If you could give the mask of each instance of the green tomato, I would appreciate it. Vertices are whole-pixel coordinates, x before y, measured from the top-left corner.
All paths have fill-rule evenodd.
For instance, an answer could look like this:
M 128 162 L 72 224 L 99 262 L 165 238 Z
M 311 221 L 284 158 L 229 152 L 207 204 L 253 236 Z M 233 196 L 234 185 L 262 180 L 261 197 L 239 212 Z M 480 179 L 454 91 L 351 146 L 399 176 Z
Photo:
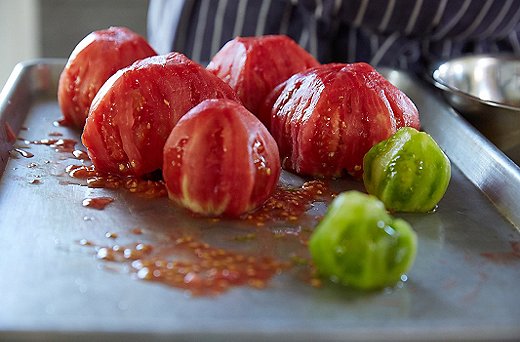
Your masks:
M 451 175 L 451 168 L 450 161 L 431 136 L 426 133 L 417 131 L 413 128 L 405 127 L 397 131 L 394 135 L 372 147 L 364 157 L 363 166 L 364 170 L 363 177 L 364 184 L 368 193 L 374 195 L 380 199 L 389 211 L 414 212 L 428 212 L 433 210 L 444 195 L 448 186 Z
M 387 212 L 382 202 L 373 196 L 354 191 L 343 192 L 333 200 L 326 214 L 310 237 L 309 246 L 311 255 L 318 272 L 336 282 L 363 290 L 371 290 L 393 285 L 400 280 L 402 275 L 407 272 L 412 265 L 415 258 L 417 246 L 417 237 L 410 225 L 404 220 L 391 217 Z

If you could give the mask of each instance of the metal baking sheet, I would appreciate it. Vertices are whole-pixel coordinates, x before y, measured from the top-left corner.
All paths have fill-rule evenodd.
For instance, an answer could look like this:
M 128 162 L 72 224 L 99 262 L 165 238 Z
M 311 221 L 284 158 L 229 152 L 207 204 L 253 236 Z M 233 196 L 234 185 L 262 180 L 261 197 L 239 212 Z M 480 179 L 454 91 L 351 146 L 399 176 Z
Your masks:
M 254 253 L 259 250 L 276 255 L 285 255 L 297 247 L 292 239 L 263 238 L 276 230 L 296 235 L 324 212 L 324 203 L 315 203 L 308 212 L 306 219 L 273 227 L 252 227 L 242 222 L 220 221 L 192 218 L 176 208 L 165 198 L 149 200 L 134 196 L 128 192 L 89 188 L 71 181 L 64 172 L 64 167 L 74 161 L 44 145 L 25 145 L 20 139 L 13 144 L 35 155 L 27 159 L 15 152 L 6 132 L 8 125 L 20 138 L 43 139 L 56 132 L 79 140 L 78 132 L 52 124 L 61 117 L 56 100 L 56 84 L 65 60 L 39 60 L 18 65 L 0 95 L 0 299 L 0 339 L 93 340 L 242 340 L 395 340 L 456 340 L 460 341 L 515 340 L 520 339 L 520 299 L 518 287 L 520 280 L 520 236 L 516 227 L 520 227 L 520 169 L 441 101 L 432 89 L 406 74 L 395 70 L 385 70 L 385 75 L 412 98 L 420 110 L 423 128 L 435 137 L 454 164 L 452 182 L 436 213 L 400 215 L 411 223 L 419 236 L 418 255 L 405 283 L 384 291 L 364 293 L 326 283 L 320 288 L 312 287 L 295 272 L 285 272 L 275 277 L 265 289 L 238 287 L 217 296 L 190 296 L 186 292 L 157 283 L 137 280 L 122 269 L 96 259 L 91 250 L 77 244 L 82 238 L 107 243 L 106 231 L 119 233 L 122 239 L 129 239 L 129 229 L 140 227 L 156 238 L 178 229 L 194 230 L 205 241 Z M 84 197 L 109 196 L 115 199 L 105 210 L 99 211 L 80 205 Z M 251 231 L 257 232 L 258 239 L 236 243 L 229 237 Z M 344 180 L 333 185 L 340 190 L 363 188 L 359 182 Z M 285 173 L 284 182 L 301 181 Z

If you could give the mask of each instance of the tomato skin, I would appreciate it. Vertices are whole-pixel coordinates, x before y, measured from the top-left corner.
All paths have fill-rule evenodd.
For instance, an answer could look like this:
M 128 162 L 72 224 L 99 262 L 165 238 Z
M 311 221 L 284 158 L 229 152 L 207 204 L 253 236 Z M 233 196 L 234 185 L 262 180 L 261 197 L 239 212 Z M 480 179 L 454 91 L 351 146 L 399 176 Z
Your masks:
M 103 85 L 94 99 L 84 129 L 82 140 L 96 168 L 99 172 L 140 176 L 162 168 L 163 147 L 173 127 L 186 112 L 202 101 L 209 98 L 227 98 L 236 100 L 236 95 L 228 85 L 196 63 L 179 53 L 171 53 L 167 55 L 150 57 L 139 61 L 117 72 Z
M 138 60 L 157 54 L 144 38 L 125 27 L 112 27 L 106 30 L 95 31 L 86 36 L 75 48 L 69 58 L 65 67 L 60 76 L 58 90 L 58 101 L 63 114 L 65 123 L 80 128 L 84 126 L 93 98 L 106 80 L 118 70 L 128 66 Z
M 276 143 L 263 124 L 243 106 L 233 101 L 225 99 L 205 100 L 188 112 L 173 129 L 164 148 L 164 156 L 163 175 L 170 198 L 180 205 L 202 215 L 236 217 L 260 206 L 272 193 L 280 176 L 280 160 Z
M 260 107 L 269 93 L 279 84 L 286 80 L 294 74 L 320 64 L 312 56 L 289 37 L 282 35 L 267 35 L 259 37 L 238 37 L 230 41 L 214 56 L 207 69 L 222 79 L 234 89 L 244 106 L 254 114 L 258 116 Z M 268 127 L 268 120 L 258 117 Z
M 345 170 L 356 178 L 362 175 L 363 156 L 373 145 L 389 137 L 401 127 L 408 126 L 419 129 L 419 114 L 413 102 L 403 93 L 385 79 L 369 65 L 364 63 L 330 64 L 320 66 L 295 75 L 275 89 L 266 100 L 263 117 L 271 117 L 271 132 L 279 147 L 283 167 L 299 174 L 328 178 L 342 176 Z

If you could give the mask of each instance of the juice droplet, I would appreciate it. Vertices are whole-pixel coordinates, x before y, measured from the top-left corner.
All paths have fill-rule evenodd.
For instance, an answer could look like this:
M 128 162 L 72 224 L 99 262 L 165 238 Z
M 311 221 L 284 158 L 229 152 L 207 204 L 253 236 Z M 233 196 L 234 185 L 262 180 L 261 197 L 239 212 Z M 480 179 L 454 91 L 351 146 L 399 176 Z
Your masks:
M 87 152 L 80 150 L 74 150 L 72 153 L 76 159 L 85 161 L 90 159 Z
M 69 122 L 65 119 L 61 119 L 53 122 L 53 126 L 57 127 L 62 126 L 68 126 L 69 124 Z
M 140 228 L 133 228 L 131 231 L 132 234 L 138 235 L 142 235 L 143 233 L 142 229 Z
M 98 197 L 96 198 L 87 198 L 83 200 L 82 205 L 85 207 L 93 208 L 94 209 L 101 210 L 105 208 L 106 206 L 114 201 L 114 199 L 110 197 Z
M 14 131 L 8 122 L 4 122 L 6 123 L 4 125 L 7 138 L 7 142 L 12 143 L 16 142 L 17 138 L 16 135 Z
M 115 254 L 113 250 L 105 247 L 98 249 L 98 251 L 96 257 L 99 259 L 101 259 L 109 261 L 113 261 L 115 257 L 114 258 L 114 254 Z
M 113 232 L 107 232 L 106 234 L 105 232 L 105 237 L 107 238 L 116 239 L 118 236 L 118 234 Z
M 31 158 L 34 157 L 34 154 L 32 153 L 19 148 L 15 148 L 14 151 L 18 153 L 23 157 L 27 158 Z
M 79 239 L 79 244 L 83 246 L 91 246 L 93 245 L 92 242 L 89 241 L 85 239 L 81 239 L 80 241 Z

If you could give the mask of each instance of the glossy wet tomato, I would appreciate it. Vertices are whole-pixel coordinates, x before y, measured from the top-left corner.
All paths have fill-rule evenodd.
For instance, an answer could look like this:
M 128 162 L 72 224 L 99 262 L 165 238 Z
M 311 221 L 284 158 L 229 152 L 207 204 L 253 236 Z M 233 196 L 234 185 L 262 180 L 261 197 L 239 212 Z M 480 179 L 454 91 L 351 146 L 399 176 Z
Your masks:
M 237 100 L 233 90 L 220 79 L 180 53 L 172 53 L 167 55 L 150 57 L 139 61 L 124 69 L 118 71 L 104 84 L 94 99 L 84 129 L 82 140 L 97 170 L 108 173 L 129 174 L 139 176 L 162 168 L 163 148 L 164 144 L 175 124 L 190 109 L 205 99 L 214 98 L 228 98 Z
M 300 174 L 322 177 L 340 177 L 345 171 L 357 177 L 361 176 L 364 155 L 375 144 L 388 138 L 400 128 L 406 126 L 419 128 L 419 114 L 413 102 L 402 92 L 394 86 L 366 62 L 354 64 L 330 64 L 317 67 L 295 75 L 274 90 L 266 102 L 263 117 L 271 117 L 271 132 L 278 144 L 283 167 Z
M 214 57 L 207 68 L 226 82 L 234 89 L 245 107 L 257 116 L 259 107 L 269 93 L 278 85 L 294 74 L 315 66 L 320 65 L 312 56 L 290 38 L 283 35 L 268 35 L 259 37 L 238 37 L 226 44 Z
M 163 175 L 170 198 L 182 206 L 194 212 L 209 216 L 225 216 L 236 217 L 259 206 L 269 197 L 277 183 L 280 173 L 280 162 L 278 150 L 275 142 L 263 124 L 243 106 L 233 101 L 222 99 L 217 100 L 206 100 L 187 113 L 173 129 L 164 149 L 164 160 Z
M 95 31 L 84 38 L 73 51 L 60 77 L 58 93 L 58 101 L 63 114 L 65 123 L 83 128 L 92 100 L 104 82 L 118 70 L 128 66 L 136 61 L 156 54 L 144 38 L 128 29 L 123 27 L 112 27 L 106 30 Z

